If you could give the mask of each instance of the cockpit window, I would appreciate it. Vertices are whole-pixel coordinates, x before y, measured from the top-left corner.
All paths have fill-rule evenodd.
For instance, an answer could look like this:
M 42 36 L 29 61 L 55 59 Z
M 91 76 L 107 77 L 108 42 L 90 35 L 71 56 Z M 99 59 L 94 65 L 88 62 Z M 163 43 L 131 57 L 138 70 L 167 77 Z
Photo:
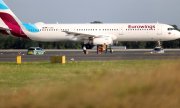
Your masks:
M 168 31 L 177 30 L 174 28 L 168 28 Z

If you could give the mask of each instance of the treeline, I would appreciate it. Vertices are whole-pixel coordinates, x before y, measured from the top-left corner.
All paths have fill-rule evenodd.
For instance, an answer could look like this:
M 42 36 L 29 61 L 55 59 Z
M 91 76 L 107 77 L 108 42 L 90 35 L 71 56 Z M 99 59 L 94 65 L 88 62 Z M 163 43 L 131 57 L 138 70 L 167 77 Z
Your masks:
M 26 39 L 19 38 L 13 37 L 7 36 L 9 37 L 4 36 L 0 36 L 0 49 L 26 49 L 30 47 L 41 47 L 45 49 L 81 49 L 82 47 L 82 43 L 80 42 L 65 41 L 63 42 L 39 42 Z M 113 44 L 116 46 L 126 46 L 127 48 L 134 49 L 153 48 L 157 45 L 157 42 L 120 42 Z M 165 48 L 180 48 L 180 39 L 178 40 L 163 42 L 162 41 L 162 46 Z
M 81 47 L 81 43 L 79 42 L 63 41 L 65 42 L 40 42 L 34 41 L 27 39 L 18 38 L 9 36 L 0 36 L 0 49 L 26 49 L 30 47 L 41 47 L 45 49 L 80 49 Z

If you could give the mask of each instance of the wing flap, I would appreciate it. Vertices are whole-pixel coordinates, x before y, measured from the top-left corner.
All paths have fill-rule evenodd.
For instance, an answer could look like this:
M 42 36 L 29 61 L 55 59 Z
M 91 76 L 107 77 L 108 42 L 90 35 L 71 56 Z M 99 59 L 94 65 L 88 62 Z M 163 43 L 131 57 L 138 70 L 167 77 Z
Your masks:
M 62 31 L 68 34 L 69 35 L 73 35 L 77 37 L 100 37 L 95 35 L 83 33 L 77 32 L 64 31 Z
M 76 38 L 82 40 L 92 38 L 102 38 L 111 37 L 114 41 L 117 37 L 116 36 L 111 34 L 112 35 L 109 35 L 105 34 L 107 35 L 101 34 L 96 35 L 98 34 L 92 34 L 84 33 L 76 32 L 66 31 L 62 31 L 64 32 L 70 36 L 72 36 L 72 35 Z
M 84 40 L 88 40 L 90 38 L 98 38 L 99 36 L 91 34 L 78 32 L 64 31 L 62 32 L 64 32 L 68 35 L 66 36 L 73 36 L 73 40 L 79 40 L 83 41 Z

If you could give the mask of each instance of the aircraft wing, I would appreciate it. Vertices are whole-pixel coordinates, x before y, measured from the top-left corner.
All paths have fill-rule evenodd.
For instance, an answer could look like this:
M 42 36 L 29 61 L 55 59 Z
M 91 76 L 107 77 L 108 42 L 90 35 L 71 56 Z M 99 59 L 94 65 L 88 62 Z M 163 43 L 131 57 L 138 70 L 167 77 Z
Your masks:
M 88 39 L 92 37 L 93 38 L 100 38 L 105 36 L 103 35 L 90 34 L 86 33 L 75 32 L 67 31 L 63 31 L 69 35 L 66 36 L 70 35 L 68 36 L 73 36 L 77 39 L 80 40 L 84 40 Z
M 64 31 L 67 35 L 68 36 L 72 36 L 72 40 L 77 41 L 77 40 L 82 41 L 89 40 L 89 42 L 92 38 L 94 46 L 95 45 L 102 44 L 106 43 L 105 44 L 109 45 L 113 44 L 113 40 L 117 39 L 116 38 L 116 36 L 114 35 L 104 34 L 106 35 L 102 34 L 89 34 L 88 32 L 86 33 L 76 32 Z

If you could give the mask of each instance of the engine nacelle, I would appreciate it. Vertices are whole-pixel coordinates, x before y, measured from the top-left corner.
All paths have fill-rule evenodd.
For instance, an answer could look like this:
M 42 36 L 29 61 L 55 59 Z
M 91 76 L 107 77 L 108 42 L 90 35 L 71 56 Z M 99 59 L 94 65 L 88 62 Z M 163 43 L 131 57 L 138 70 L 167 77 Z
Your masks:
M 104 37 L 96 38 L 93 39 L 93 45 L 101 45 L 105 44 L 108 45 L 112 45 L 113 43 L 113 41 L 111 37 L 105 36 Z

